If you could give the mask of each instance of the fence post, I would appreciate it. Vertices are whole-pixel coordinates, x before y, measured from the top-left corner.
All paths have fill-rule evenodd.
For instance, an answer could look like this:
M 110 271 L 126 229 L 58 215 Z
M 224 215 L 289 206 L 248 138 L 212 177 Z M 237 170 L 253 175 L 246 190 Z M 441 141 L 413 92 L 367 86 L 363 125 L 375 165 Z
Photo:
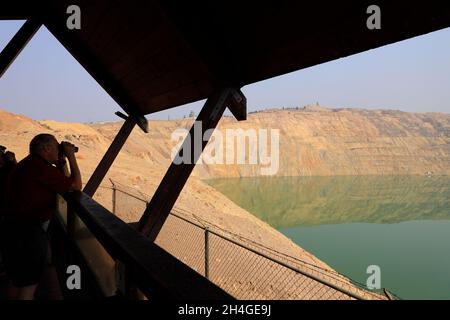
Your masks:
M 204 234 L 205 238 L 204 240 L 205 246 L 204 251 L 205 249 L 205 276 L 208 280 L 209 278 L 209 231 L 207 227 L 205 227 L 205 231 Z
M 112 212 L 115 216 L 116 214 L 116 186 L 113 181 L 112 179 L 109 179 L 112 185 Z

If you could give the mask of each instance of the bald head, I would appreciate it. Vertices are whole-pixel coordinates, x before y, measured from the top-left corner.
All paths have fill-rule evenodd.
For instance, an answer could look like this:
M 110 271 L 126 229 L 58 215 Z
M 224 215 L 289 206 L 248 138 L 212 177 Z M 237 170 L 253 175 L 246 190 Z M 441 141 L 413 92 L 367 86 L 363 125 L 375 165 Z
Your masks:
M 53 143 L 56 139 L 53 135 L 49 134 L 39 134 L 32 139 L 29 146 L 29 150 L 30 154 L 39 155 L 41 154 L 44 149 L 45 151 L 45 147 L 48 146 Z
M 42 157 L 51 163 L 57 163 L 58 159 L 58 142 L 54 136 L 50 134 L 39 134 L 32 139 L 29 146 L 29 150 L 30 154 L 34 155 L 38 155 Z

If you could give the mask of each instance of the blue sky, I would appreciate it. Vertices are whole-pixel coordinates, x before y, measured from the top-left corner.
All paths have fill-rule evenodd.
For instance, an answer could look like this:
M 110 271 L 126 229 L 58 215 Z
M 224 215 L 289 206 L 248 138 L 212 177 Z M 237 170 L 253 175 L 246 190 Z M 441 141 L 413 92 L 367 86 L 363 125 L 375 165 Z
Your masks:
M 353 107 L 373 109 L 394 109 L 415 112 L 441 112 L 450 113 L 450 28 L 429 34 L 278 77 L 244 87 L 243 91 L 247 97 L 249 111 L 275 107 L 300 107 L 318 102 L 320 105 L 332 107 Z M 26 115 L 36 120 L 47 119 L 83 122 L 117 120 L 114 112 L 121 109 L 45 28 L 41 28 L 9 69 L 0 80 L 0 108 L 12 112 Z M 147 116 L 151 119 L 181 118 L 192 110 L 199 112 L 203 102 L 199 102 Z M 0 51 L 4 47 L 23 23 L 19 21 L 0 21 Z

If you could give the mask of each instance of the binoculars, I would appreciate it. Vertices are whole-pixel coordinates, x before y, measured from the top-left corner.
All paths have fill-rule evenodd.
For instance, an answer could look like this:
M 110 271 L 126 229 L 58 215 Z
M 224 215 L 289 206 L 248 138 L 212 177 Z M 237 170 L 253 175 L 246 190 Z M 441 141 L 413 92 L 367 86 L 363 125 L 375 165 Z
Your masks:
M 58 146 L 58 150 L 59 154 L 60 157 L 64 156 L 64 150 L 63 145 L 61 142 Z M 75 146 L 74 150 L 76 154 L 78 151 L 78 147 Z

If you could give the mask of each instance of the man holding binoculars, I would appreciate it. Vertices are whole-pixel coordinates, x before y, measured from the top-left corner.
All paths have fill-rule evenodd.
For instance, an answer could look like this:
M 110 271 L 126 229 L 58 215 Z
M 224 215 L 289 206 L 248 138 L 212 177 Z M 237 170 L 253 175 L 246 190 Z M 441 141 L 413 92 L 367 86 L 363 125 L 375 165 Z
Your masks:
M 73 144 L 66 142 L 59 144 L 55 137 L 49 134 L 39 134 L 32 139 L 29 148 L 29 155 L 18 163 L 9 176 L 6 189 L 5 217 L 0 232 L 2 248 L 6 272 L 11 282 L 10 291 L 10 299 L 17 299 L 32 300 L 40 279 L 49 265 L 50 257 L 47 230 L 48 224 L 56 208 L 56 195 L 66 193 L 73 190 L 81 190 L 82 186 L 81 176 L 75 156 L 77 149 Z M 66 157 L 70 167 L 70 176 L 68 177 L 60 170 L 65 168 L 66 161 Z

